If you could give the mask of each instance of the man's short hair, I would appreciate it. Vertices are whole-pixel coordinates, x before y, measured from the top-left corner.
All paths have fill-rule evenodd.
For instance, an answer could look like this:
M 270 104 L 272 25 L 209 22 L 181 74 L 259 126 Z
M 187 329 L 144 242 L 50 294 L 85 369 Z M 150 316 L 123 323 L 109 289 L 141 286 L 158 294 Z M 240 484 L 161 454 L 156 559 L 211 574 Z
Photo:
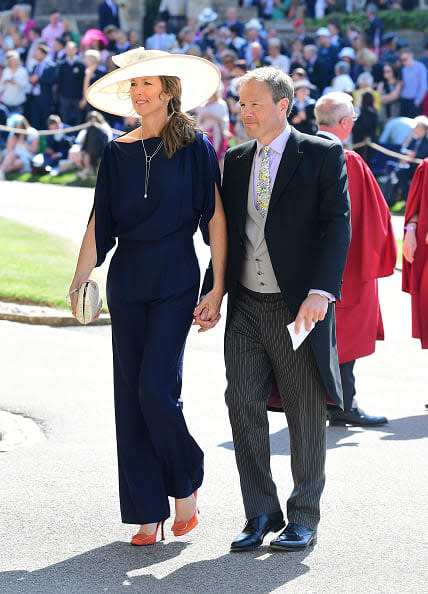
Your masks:
M 52 114 L 48 116 L 47 122 L 48 126 L 52 124 L 55 124 L 59 126 L 61 124 L 61 120 L 60 116 L 55 114 Z
M 279 38 L 270 38 L 268 41 L 268 46 L 272 46 L 274 47 L 281 48 L 281 42 Z
M 310 51 L 316 55 L 318 54 L 318 48 L 316 45 L 310 44 L 304 45 L 303 50 L 307 49 L 306 50 Z
M 244 84 L 251 82 L 253 80 L 266 83 L 271 91 L 273 101 L 276 105 L 282 98 L 287 98 L 289 103 L 287 110 L 287 117 L 290 114 L 293 106 L 294 94 L 294 86 L 291 77 L 278 68 L 270 66 L 266 66 L 247 72 L 244 76 L 239 79 L 237 87 L 239 93 Z
M 314 111 L 316 120 L 318 126 L 323 125 L 329 127 L 333 127 L 337 126 L 342 118 L 352 116 L 353 112 L 353 106 L 352 97 L 348 94 L 336 91 L 325 94 L 316 102 Z
M 400 57 L 405 54 L 409 54 L 413 56 L 414 54 L 410 47 L 407 46 L 400 49 L 399 54 Z
M 50 51 L 50 47 L 43 43 L 40 43 L 36 45 L 36 49 L 40 50 L 40 51 L 46 55 L 48 55 Z
M 350 64 L 344 61 L 341 61 L 337 62 L 334 68 L 335 68 L 335 73 L 336 71 L 339 75 L 348 74 L 349 74 L 350 70 Z

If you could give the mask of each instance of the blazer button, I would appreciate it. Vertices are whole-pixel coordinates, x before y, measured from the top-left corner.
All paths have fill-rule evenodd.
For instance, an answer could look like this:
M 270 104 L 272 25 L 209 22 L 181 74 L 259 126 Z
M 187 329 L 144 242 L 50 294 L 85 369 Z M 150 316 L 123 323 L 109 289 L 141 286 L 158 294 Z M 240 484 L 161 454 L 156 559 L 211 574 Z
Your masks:
M 260 283 L 261 286 L 265 286 L 265 283 L 261 282 Z

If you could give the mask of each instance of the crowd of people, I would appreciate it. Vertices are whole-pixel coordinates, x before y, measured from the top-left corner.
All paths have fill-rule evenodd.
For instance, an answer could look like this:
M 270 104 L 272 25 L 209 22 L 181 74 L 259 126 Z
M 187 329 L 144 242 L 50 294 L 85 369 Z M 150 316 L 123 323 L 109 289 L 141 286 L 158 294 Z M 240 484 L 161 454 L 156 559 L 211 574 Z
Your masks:
M 333 12 L 327 25 L 309 33 L 302 17 L 296 18 L 301 2 L 242 2 L 258 6 L 259 16 L 244 23 L 239 18 L 239 7 L 228 7 L 224 22 L 212 8 L 207 7 L 195 18 L 188 18 L 176 10 L 177 3 L 162 0 L 152 34 L 142 41 L 136 31 L 121 31 L 119 8 L 114 0 L 105 0 L 98 7 L 99 29 L 88 29 L 81 37 L 73 20 L 54 10 L 49 14 L 49 24 L 42 29 L 31 17 L 31 6 L 18 4 L 13 7 L 8 20 L 0 22 L 0 123 L 14 122 L 16 127 L 30 127 L 35 129 L 25 140 L 2 134 L 3 158 L 0 175 L 12 171 L 27 171 L 31 165 L 31 157 L 40 150 L 40 144 L 34 140 L 36 132 L 51 127 L 54 118 L 59 129 L 96 119 L 102 124 L 95 142 L 94 154 L 89 156 L 82 148 L 82 136 L 55 134 L 62 150 L 44 146 L 44 164 L 54 174 L 69 167 L 78 167 L 83 177 L 89 174 L 111 134 L 110 128 L 125 132 L 136 126 L 135 119 L 118 117 L 107 113 L 93 114 L 85 99 L 86 91 L 91 84 L 115 68 L 111 56 L 144 44 L 146 49 L 188 54 L 208 59 L 219 66 L 222 76 L 221 88 L 195 114 L 199 127 L 209 135 L 221 163 L 228 147 L 248 140 L 241 121 L 237 90 L 238 80 L 248 71 L 263 65 L 273 65 L 292 76 L 295 86 L 295 101 L 289 120 L 299 131 L 315 135 L 317 128 L 314 115 L 315 100 L 328 92 L 341 91 L 352 95 L 358 117 L 349 143 L 362 145 L 356 149 L 377 174 L 389 172 L 385 193 L 392 204 L 399 193 L 405 199 L 417 163 L 405 160 L 383 158 L 369 147 L 367 142 L 378 141 L 389 149 L 418 159 L 428 156 L 428 98 L 427 87 L 428 43 L 426 39 L 419 57 L 396 33 L 385 33 L 375 4 L 351 1 L 338 6 L 338 2 L 306 2 L 307 16 L 341 10 L 365 10 L 368 26 L 364 29 L 352 24 L 342 31 Z M 274 25 L 278 17 L 292 19 L 293 33 L 281 36 Z M 51 159 L 52 150 L 62 158 Z M 14 145 L 21 146 L 18 155 Z

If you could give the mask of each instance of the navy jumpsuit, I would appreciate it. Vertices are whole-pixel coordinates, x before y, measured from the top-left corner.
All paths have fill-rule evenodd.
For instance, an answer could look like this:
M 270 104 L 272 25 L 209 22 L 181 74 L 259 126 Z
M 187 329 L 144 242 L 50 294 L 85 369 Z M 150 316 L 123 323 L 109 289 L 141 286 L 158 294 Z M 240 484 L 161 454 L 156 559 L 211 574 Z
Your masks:
M 115 406 L 121 513 L 123 522 L 141 524 L 158 522 L 170 516 L 168 497 L 185 498 L 199 488 L 203 479 L 203 453 L 188 431 L 178 402 L 181 386 L 181 358 L 199 291 L 200 273 L 192 236 L 200 226 L 205 242 L 209 243 L 208 224 L 215 211 L 215 184 L 220 188 L 220 175 L 215 151 L 206 136 L 197 131 L 196 140 L 168 159 L 163 149 L 152 160 L 148 189 L 148 198 L 144 200 L 145 160 L 141 140 L 129 143 L 112 141 L 106 148 L 99 169 L 94 199 L 97 266 L 101 265 L 118 237 L 118 246 L 111 261 L 107 282 L 107 297 L 112 326 Z M 160 141 L 160 137 L 145 140 L 146 152 L 152 155 Z

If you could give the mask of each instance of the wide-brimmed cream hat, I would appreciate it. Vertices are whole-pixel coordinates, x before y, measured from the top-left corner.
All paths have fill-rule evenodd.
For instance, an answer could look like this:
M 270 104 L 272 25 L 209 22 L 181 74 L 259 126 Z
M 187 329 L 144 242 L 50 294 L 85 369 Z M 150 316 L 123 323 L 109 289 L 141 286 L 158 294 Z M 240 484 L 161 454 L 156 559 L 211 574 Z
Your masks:
M 220 72 L 216 65 L 205 59 L 194 56 L 179 54 L 173 54 L 158 50 L 146 50 L 141 47 L 112 57 L 113 62 L 120 67 L 105 75 L 90 86 L 86 95 L 86 100 L 95 108 L 113 114 L 126 117 L 137 115 L 133 107 L 129 92 L 130 86 L 126 83 L 133 78 L 148 76 L 175 76 L 180 78 L 182 87 L 181 111 L 189 111 L 204 103 L 216 92 L 221 80 Z

